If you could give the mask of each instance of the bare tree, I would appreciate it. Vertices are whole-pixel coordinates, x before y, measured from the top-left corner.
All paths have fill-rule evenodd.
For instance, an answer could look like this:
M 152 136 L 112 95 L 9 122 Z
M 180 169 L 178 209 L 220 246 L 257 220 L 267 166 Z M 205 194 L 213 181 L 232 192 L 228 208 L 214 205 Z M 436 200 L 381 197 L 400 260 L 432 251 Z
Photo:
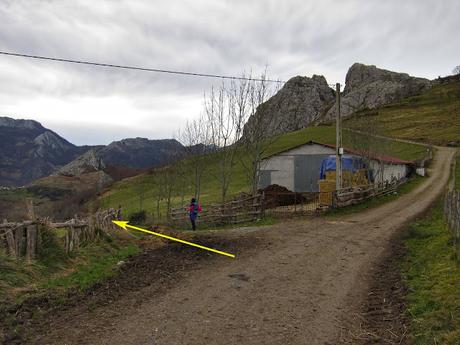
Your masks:
M 278 129 L 274 125 L 281 127 L 283 123 L 282 119 L 274 119 L 275 109 L 267 110 L 265 102 L 279 90 L 280 83 L 273 87 L 268 87 L 266 71 L 259 77 L 260 81 L 253 81 L 248 84 L 244 97 L 248 97 L 244 121 L 246 124 L 241 142 L 246 155 L 241 155 L 243 166 L 251 186 L 251 194 L 256 195 L 258 189 L 260 178 L 260 165 L 264 155 L 276 138 L 272 133 Z M 281 106 L 282 102 L 278 102 L 278 106 Z M 241 92 L 239 97 L 244 96 Z
M 203 175 L 206 169 L 206 161 L 210 143 L 210 134 L 209 125 L 206 116 L 202 115 L 197 119 L 187 121 L 184 127 L 177 134 L 178 139 L 185 147 L 187 155 L 187 161 L 182 164 L 180 168 L 185 168 L 185 170 L 190 170 L 192 179 L 191 183 L 194 185 L 194 195 L 198 200 L 201 193 L 201 183 Z M 181 171 L 182 175 L 188 173 L 185 171 Z M 187 169 L 188 165 L 191 169 Z
M 237 96 L 240 91 L 244 93 L 245 85 L 242 80 L 241 89 L 237 88 L 237 84 L 232 84 L 228 89 L 224 83 L 217 90 L 212 88 L 210 94 L 205 95 L 205 110 L 209 127 L 210 138 L 214 147 L 218 148 L 218 153 L 219 167 L 216 176 L 220 183 L 221 189 L 221 201 L 225 202 L 232 177 L 235 164 L 237 163 L 237 155 L 238 147 L 236 144 L 242 133 L 244 122 L 244 110 L 245 104 L 238 101 L 242 100 Z
M 459 65 L 455 67 L 452 72 L 454 76 L 455 75 L 459 75 L 460 73 L 460 65 Z

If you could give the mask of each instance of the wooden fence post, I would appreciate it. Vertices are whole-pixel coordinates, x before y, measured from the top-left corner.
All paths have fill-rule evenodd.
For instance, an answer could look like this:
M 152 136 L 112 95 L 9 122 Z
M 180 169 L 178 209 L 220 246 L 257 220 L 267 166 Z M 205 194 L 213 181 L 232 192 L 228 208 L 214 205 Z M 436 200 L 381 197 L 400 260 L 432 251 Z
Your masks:
M 25 232 L 25 228 L 24 226 L 20 226 L 14 230 L 14 236 L 16 255 L 17 257 L 21 257 L 23 254 L 25 250 L 26 244 L 26 237 L 24 236 Z
M 27 227 L 27 242 L 26 253 L 26 257 L 28 261 L 34 260 L 36 256 L 37 242 L 38 225 L 37 224 L 33 224 L 28 226 Z
M 13 229 L 6 229 L 5 236 L 6 238 L 8 251 L 9 255 L 15 258 L 17 258 L 18 255 L 17 254 L 14 236 L 13 233 Z

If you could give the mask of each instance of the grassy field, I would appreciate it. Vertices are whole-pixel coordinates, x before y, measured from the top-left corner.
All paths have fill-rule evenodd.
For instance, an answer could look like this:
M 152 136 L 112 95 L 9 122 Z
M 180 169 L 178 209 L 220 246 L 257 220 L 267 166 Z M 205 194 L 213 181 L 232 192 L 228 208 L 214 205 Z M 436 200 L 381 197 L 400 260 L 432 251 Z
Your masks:
M 357 112 L 355 116 L 345 121 L 345 125 L 353 128 L 360 117 L 366 116 L 371 120 L 378 120 L 381 130 L 381 134 L 390 137 L 412 140 L 438 145 L 445 145 L 451 141 L 460 145 L 460 83 L 456 81 L 447 83 L 435 85 L 428 91 L 418 96 L 407 98 L 397 103 L 375 109 Z
M 122 206 L 124 213 L 124 218 L 128 218 L 132 213 L 144 209 L 151 218 L 156 209 L 156 196 L 161 179 L 158 175 L 159 173 L 150 172 L 120 181 L 112 186 L 99 200 L 101 208 Z M 312 141 L 328 144 L 335 144 L 335 126 L 319 126 L 304 129 L 279 136 L 274 139 L 266 151 L 265 157 L 290 148 Z M 203 205 L 219 202 L 221 198 L 219 181 L 216 177 L 219 169 L 219 153 L 209 154 L 205 163 L 206 169 L 203 179 L 202 193 L 200 199 Z M 413 160 L 423 157 L 427 149 L 419 145 L 397 142 L 388 142 L 383 139 L 378 139 L 381 143 L 380 147 L 384 147 L 385 151 L 380 153 L 397 157 L 402 159 Z M 249 180 L 243 167 L 242 161 L 247 156 L 241 151 L 233 170 L 228 196 L 236 195 L 240 192 L 248 192 L 250 188 Z M 172 205 L 181 206 L 181 185 L 185 184 L 185 203 L 193 194 L 193 188 L 189 178 L 186 182 L 178 180 L 173 191 Z M 347 140 L 349 134 L 344 132 L 344 146 L 351 146 L 351 142 Z M 165 216 L 166 209 L 164 201 L 161 205 L 161 217 Z M 177 164 L 188 164 L 186 161 Z
M 439 201 L 428 216 L 412 225 L 405 241 L 409 254 L 402 264 L 403 275 L 408 287 L 408 313 L 411 320 L 411 331 L 416 344 L 460 344 L 460 265 L 454 258 L 454 252 L 450 234 L 443 220 L 442 207 L 442 200 Z

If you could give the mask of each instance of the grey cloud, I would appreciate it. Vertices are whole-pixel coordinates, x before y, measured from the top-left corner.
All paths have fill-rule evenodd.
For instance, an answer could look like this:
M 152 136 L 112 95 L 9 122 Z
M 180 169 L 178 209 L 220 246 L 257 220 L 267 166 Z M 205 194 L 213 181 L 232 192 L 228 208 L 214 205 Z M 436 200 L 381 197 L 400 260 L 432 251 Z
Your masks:
M 343 81 L 347 68 L 356 61 L 430 78 L 449 73 L 455 65 L 460 64 L 460 42 L 457 36 L 460 29 L 460 2 L 453 0 L 416 0 L 396 1 L 333 0 L 249 1 L 244 0 L 222 1 L 91 1 L 87 0 L 41 1 L 2 1 L 0 5 L 0 50 L 147 67 L 236 75 L 252 69 L 257 75 L 268 64 L 271 77 L 286 80 L 295 75 L 324 74 L 330 83 Z M 76 100 L 92 97 L 125 99 L 132 104 L 132 118 L 143 118 L 150 106 L 157 119 L 163 112 L 171 120 L 159 130 L 168 137 L 185 117 L 197 115 L 195 106 L 212 84 L 219 84 L 220 80 L 213 80 L 55 63 L 0 56 L 0 109 L 16 110 L 17 116 L 24 116 L 21 103 L 45 97 L 67 103 L 70 109 Z M 89 141 L 97 143 L 99 138 L 95 132 Z M 112 111 L 111 104 L 107 103 L 106 112 Z M 184 109 L 190 109 L 190 113 L 184 115 Z M 150 131 L 145 132 L 150 135 L 158 135 Z M 28 117 L 35 118 L 31 112 Z

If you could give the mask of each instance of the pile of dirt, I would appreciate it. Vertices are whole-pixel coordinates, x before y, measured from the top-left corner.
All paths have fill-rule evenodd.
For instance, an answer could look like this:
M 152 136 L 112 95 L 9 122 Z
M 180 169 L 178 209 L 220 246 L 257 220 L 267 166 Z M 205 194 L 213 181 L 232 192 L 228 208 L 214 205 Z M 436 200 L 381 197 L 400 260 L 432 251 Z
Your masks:
M 264 197 L 266 208 L 272 208 L 280 206 L 284 206 L 296 204 L 301 204 L 307 202 L 307 198 L 301 194 L 291 191 L 285 187 L 276 184 L 272 184 L 263 189 L 260 189 L 259 192 L 264 194 Z
M 164 293 L 178 282 L 187 271 L 198 269 L 206 262 L 220 258 L 220 256 L 205 250 L 173 242 L 169 242 L 163 246 L 152 249 L 146 249 L 141 253 L 120 264 L 116 275 L 102 282 L 96 284 L 83 292 L 75 289 L 60 294 L 55 292 L 45 291 L 36 294 L 18 305 L 12 303 L 8 306 L 4 304 L 0 309 L 0 336 L 0 343 L 9 345 L 37 343 L 35 338 L 47 333 L 47 329 L 52 329 L 56 327 L 66 327 L 73 317 L 121 299 L 126 298 L 140 303 L 145 299 L 142 289 L 149 286 L 150 296 Z M 209 247 L 237 254 L 242 251 L 257 245 L 257 240 L 245 238 L 237 238 L 230 240 L 214 236 L 197 236 L 193 241 Z

